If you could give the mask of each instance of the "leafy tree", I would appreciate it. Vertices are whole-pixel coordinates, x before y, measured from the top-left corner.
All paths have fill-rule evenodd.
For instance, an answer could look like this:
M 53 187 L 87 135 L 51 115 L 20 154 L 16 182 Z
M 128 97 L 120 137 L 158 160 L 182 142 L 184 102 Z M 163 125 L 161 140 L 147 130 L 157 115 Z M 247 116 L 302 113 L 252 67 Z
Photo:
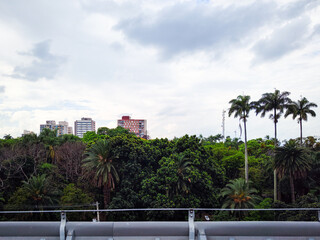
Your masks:
M 58 144 L 59 143 L 57 135 L 57 130 L 51 130 L 47 128 L 44 128 L 40 133 L 38 138 L 44 145 L 49 146 L 54 146 Z
M 86 143 L 88 147 L 89 147 L 101 139 L 105 139 L 105 136 L 96 134 L 94 131 L 89 131 L 84 134 L 82 139 L 84 143 Z
M 318 221 L 318 216 L 317 211 L 276 211 L 275 214 L 275 220 L 278 221 Z M 320 203 L 317 197 L 312 194 L 308 194 L 297 198 L 297 199 L 295 203 L 288 204 L 282 203 L 284 202 L 278 201 L 274 202 L 272 208 L 318 208 L 320 207 Z
M 110 201 L 111 190 L 115 189 L 115 183 L 119 181 L 119 177 L 116 169 L 113 162 L 117 157 L 113 154 L 112 150 L 111 145 L 108 140 L 98 140 L 95 144 L 91 146 L 87 153 L 87 157 L 83 161 L 83 166 L 88 175 L 92 175 L 97 182 L 98 186 L 102 186 L 104 194 L 104 207 L 107 207 Z
M 232 99 L 229 103 L 231 104 L 231 106 L 228 113 L 229 117 L 233 114 L 234 114 L 235 119 L 237 116 L 241 120 L 243 120 L 244 127 L 245 143 L 245 180 L 248 184 L 249 179 L 248 174 L 248 161 L 247 142 L 247 132 L 246 125 L 250 110 L 254 108 L 254 104 L 250 102 L 250 96 L 248 96 L 242 95 L 244 96 L 239 95 L 236 99 Z
M 249 213 L 247 217 L 245 217 L 245 221 L 274 221 L 274 212 L 270 211 L 253 211 Z M 268 209 L 272 208 L 273 201 L 274 200 L 270 198 L 266 198 L 254 207 L 257 209 Z
M 64 134 L 58 137 L 60 144 L 62 144 L 68 142 L 80 142 L 81 140 L 82 139 L 77 136 L 72 134 Z
M 204 145 L 213 144 L 219 142 L 224 139 L 224 136 L 220 134 L 216 134 L 218 135 L 210 135 L 210 136 L 206 138 L 202 137 L 202 141 Z
M 231 180 L 226 186 L 226 187 L 221 190 L 220 196 L 224 198 L 224 202 L 221 208 L 242 209 L 254 208 L 260 199 L 261 200 L 259 196 L 255 195 L 257 192 L 257 190 L 253 188 L 250 188 L 248 183 L 242 178 L 238 178 L 238 179 Z M 246 215 L 246 212 L 239 211 L 238 213 L 239 218 L 244 215 Z
M 50 187 L 50 185 L 48 181 L 47 180 L 46 175 L 42 174 L 44 175 L 33 176 L 28 180 L 30 181 L 23 181 L 23 187 L 29 194 L 35 205 L 36 209 L 43 209 L 43 206 L 47 205 L 51 205 L 53 204 L 53 200 L 51 196 L 51 192 L 49 191 Z
M 13 139 L 13 138 L 10 134 L 6 134 L 6 136 L 5 134 L 3 138 L 6 140 Z
M 92 208 L 93 199 L 86 193 L 82 191 L 82 189 L 76 187 L 74 183 L 71 183 L 66 186 L 63 190 L 63 194 L 60 200 L 60 205 L 61 205 L 63 209 L 67 207 L 72 207 L 72 209 L 87 209 L 91 206 Z M 68 219 L 70 220 L 75 219 L 73 220 L 77 220 L 81 219 L 84 220 L 86 219 L 86 215 L 82 213 L 69 213 L 68 215 Z M 94 215 L 90 214 L 91 218 Z
M 15 191 L 13 195 L 9 198 L 8 202 L 5 206 L 5 210 L 44 210 L 57 203 L 59 192 L 53 187 L 51 183 L 48 179 L 45 174 L 33 176 L 28 179 L 28 181 L 23 181 L 22 186 Z M 45 213 L 40 213 L 33 216 L 32 215 L 21 215 L 15 217 L 15 219 L 24 220 L 29 219 L 36 220 L 47 220 L 52 219 L 53 216 Z
M 22 136 L 21 139 L 23 145 L 25 146 L 29 146 L 33 144 L 35 144 L 39 142 L 38 136 L 36 134 L 32 133 L 31 134 L 27 134 Z
M 274 93 L 264 93 L 260 99 L 256 102 L 255 101 L 256 109 L 256 114 L 257 114 L 261 113 L 261 117 L 264 117 L 268 112 L 272 112 L 269 116 L 269 118 L 273 120 L 274 124 L 274 132 L 275 136 L 274 141 L 274 145 L 277 146 L 277 126 L 278 120 L 281 116 L 281 115 L 287 107 L 288 103 L 291 102 L 290 97 L 289 99 L 290 92 L 281 92 L 278 90 L 276 88 Z M 277 180 L 276 175 L 277 177 L 276 170 L 274 172 L 274 200 L 277 200 Z
M 295 203 L 295 198 L 294 179 L 305 177 L 307 173 L 311 168 L 311 162 L 309 158 L 305 149 L 298 146 L 297 142 L 293 140 L 288 140 L 283 147 L 276 148 L 276 152 L 274 166 L 280 179 L 284 177 L 284 176 L 288 176 L 290 181 L 291 199 L 292 203 Z
M 302 146 L 302 122 L 303 120 L 306 121 L 308 120 L 308 114 L 315 118 L 316 114 L 311 108 L 317 107 L 317 104 L 310 102 L 304 97 L 302 98 L 296 102 L 290 102 L 292 103 L 288 104 L 288 108 L 284 116 L 286 117 L 290 115 L 292 115 L 293 119 L 296 119 L 297 117 L 298 122 L 300 125 L 300 143 Z
M 135 134 L 131 132 L 127 129 L 124 128 L 120 126 L 117 127 L 113 129 L 110 129 L 106 127 L 101 127 L 97 130 L 97 134 L 100 135 L 107 135 L 111 137 L 117 136 L 125 134 L 125 135 L 128 134 L 135 135 Z

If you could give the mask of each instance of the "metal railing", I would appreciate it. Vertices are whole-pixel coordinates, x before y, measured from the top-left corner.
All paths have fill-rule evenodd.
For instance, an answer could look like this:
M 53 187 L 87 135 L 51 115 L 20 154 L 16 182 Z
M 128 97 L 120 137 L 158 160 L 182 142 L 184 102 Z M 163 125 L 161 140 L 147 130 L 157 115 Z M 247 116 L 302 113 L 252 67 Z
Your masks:
M 320 208 L 287 208 L 265 209 L 229 209 L 207 208 L 145 208 L 141 209 L 102 209 L 76 210 L 72 209 L 58 210 L 18 211 L 1 211 L 0 214 L 48 213 L 61 213 L 61 222 L 0 222 L 0 239 L 15 239 L 19 237 L 25 239 L 51 239 L 67 240 L 86 239 L 103 239 L 112 240 L 139 239 L 167 240 L 165 239 L 180 240 L 215 240 L 270 239 L 297 239 L 320 240 L 320 222 L 284 222 L 275 221 L 267 222 L 263 221 L 259 222 L 231 222 L 195 221 L 195 215 L 196 211 L 315 211 L 318 215 L 318 220 L 320 221 Z M 67 213 L 96 212 L 137 212 L 140 211 L 188 211 L 188 221 L 182 222 L 78 222 L 67 222 Z

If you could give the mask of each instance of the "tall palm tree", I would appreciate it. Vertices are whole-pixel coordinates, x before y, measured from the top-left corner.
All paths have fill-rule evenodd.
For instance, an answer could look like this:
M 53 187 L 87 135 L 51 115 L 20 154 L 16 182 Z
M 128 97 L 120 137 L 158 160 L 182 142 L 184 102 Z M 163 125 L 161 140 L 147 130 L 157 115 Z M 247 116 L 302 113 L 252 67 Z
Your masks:
M 250 110 L 255 108 L 255 107 L 254 103 L 250 102 L 250 96 L 244 95 L 240 95 L 235 99 L 233 99 L 229 102 L 231 105 L 228 112 L 229 118 L 233 113 L 235 118 L 239 116 L 239 119 L 243 121 L 244 126 L 245 144 L 245 180 L 248 184 L 249 179 L 248 174 L 248 161 L 247 142 L 247 134 L 246 125 Z
M 300 125 L 300 143 L 302 146 L 302 122 L 303 120 L 307 121 L 308 119 L 308 114 L 309 114 L 313 117 L 317 116 L 316 115 L 316 113 L 312 110 L 309 108 L 316 107 L 317 107 L 317 104 L 310 102 L 304 97 L 302 98 L 296 102 L 291 102 L 288 106 L 288 108 L 284 116 L 287 117 L 287 116 L 292 114 L 293 119 L 297 118 Z
M 311 168 L 311 161 L 305 149 L 298 146 L 297 142 L 293 140 L 288 140 L 283 147 L 276 148 L 276 152 L 274 164 L 274 170 L 275 168 L 280 179 L 284 177 L 284 176 L 288 176 L 290 181 L 291 197 L 293 204 L 295 200 L 294 179 L 305 177 L 307 173 Z
M 87 157 L 83 161 L 83 166 L 85 170 L 89 175 L 93 173 L 94 177 L 94 180 L 96 180 L 99 187 L 103 187 L 104 201 L 104 205 L 106 208 L 110 201 L 110 196 L 111 192 L 115 187 L 115 183 L 119 181 L 119 177 L 115 167 L 112 161 L 117 157 L 113 154 L 111 146 L 109 142 L 103 139 L 93 144 L 87 153 Z
M 242 178 L 238 178 L 238 179 L 231 180 L 226 186 L 226 187 L 221 190 L 220 196 L 225 198 L 222 208 L 241 209 L 243 209 L 254 208 L 258 201 L 261 200 L 259 196 L 255 195 L 256 192 L 257 194 L 257 190 L 253 188 L 249 188 L 249 184 L 245 182 L 246 181 Z M 241 216 L 241 212 L 239 212 L 240 217 Z
M 291 93 L 286 91 L 284 92 L 280 92 L 280 91 L 276 89 L 274 93 L 264 93 L 257 103 L 256 113 L 258 114 L 261 113 L 261 117 L 264 117 L 268 112 L 272 112 L 269 116 L 269 118 L 273 120 L 274 124 L 275 144 L 276 147 L 277 139 L 277 125 L 278 121 L 281 116 L 281 115 L 287 107 L 288 103 L 292 102 L 291 101 L 289 97 L 288 97 Z
M 274 132 L 275 136 L 274 141 L 274 145 L 276 148 L 277 144 L 277 125 L 278 121 L 281 116 L 281 115 L 287 107 L 288 103 L 291 102 L 290 97 L 289 99 L 290 92 L 284 91 L 285 92 L 281 92 L 278 90 L 276 88 L 274 93 L 264 93 L 260 99 L 256 103 L 256 114 L 257 114 L 261 113 L 261 117 L 265 116 L 267 112 L 272 112 L 269 116 L 269 118 L 273 120 L 274 124 Z M 274 200 L 277 200 L 277 174 L 275 169 L 274 172 Z

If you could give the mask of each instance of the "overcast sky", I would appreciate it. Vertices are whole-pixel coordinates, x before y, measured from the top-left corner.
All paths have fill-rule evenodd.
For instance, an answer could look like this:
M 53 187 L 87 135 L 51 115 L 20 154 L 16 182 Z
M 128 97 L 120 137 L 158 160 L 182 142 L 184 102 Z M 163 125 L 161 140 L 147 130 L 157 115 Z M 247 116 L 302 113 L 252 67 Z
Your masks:
M 0 1 L 0 139 L 7 133 L 17 138 L 25 129 L 39 133 L 39 126 L 47 120 L 66 121 L 72 126 L 75 120 L 91 116 L 96 122 L 97 127 L 116 127 L 117 119 L 127 113 L 133 118 L 148 119 L 148 131 L 152 138 L 161 137 L 171 138 L 191 134 L 207 136 L 222 133 L 222 110 L 228 110 L 230 100 L 242 94 L 250 95 L 252 100 L 258 100 L 262 94 L 277 89 L 291 92 L 290 98 L 297 101 L 302 96 L 320 106 L 320 0 L 275 1 L 223 0 L 78 0 L 72 1 L 58 0 Z M 267 117 L 263 119 L 251 112 L 248 122 L 248 139 L 273 135 L 273 122 Z M 282 116 L 278 125 L 278 135 L 281 140 L 299 137 L 299 124 L 289 116 L 286 120 Z M 304 135 L 320 136 L 320 110 L 316 108 L 317 117 L 304 122 Z M 239 120 L 226 115 L 225 126 L 226 135 L 239 136 Z

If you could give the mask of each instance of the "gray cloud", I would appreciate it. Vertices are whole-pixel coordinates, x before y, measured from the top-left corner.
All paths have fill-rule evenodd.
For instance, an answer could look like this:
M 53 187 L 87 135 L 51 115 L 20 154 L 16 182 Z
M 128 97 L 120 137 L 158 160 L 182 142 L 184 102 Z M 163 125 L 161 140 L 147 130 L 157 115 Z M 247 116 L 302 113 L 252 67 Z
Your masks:
M 3 108 L 2 111 L 10 111 L 14 112 L 21 111 L 25 111 L 44 110 L 50 111 L 69 110 L 91 110 L 93 109 L 89 106 L 87 106 L 87 101 L 83 101 L 79 100 L 77 102 L 66 100 L 62 100 L 64 101 L 57 102 L 57 103 L 53 105 L 49 105 L 41 107 L 27 106 L 23 106 L 16 108 Z
M 28 66 L 17 66 L 15 67 L 12 75 L 9 75 L 14 78 L 20 78 L 25 79 L 31 81 L 36 81 L 40 79 L 40 78 L 53 79 L 58 72 L 61 64 L 65 62 L 65 58 L 60 56 L 53 55 L 50 51 L 50 40 L 45 40 L 47 41 L 40 42 L 34 45 L 34 48 L 29 52 L 18 53 L 21 55 L 30 56 L 36 59 Z
M 312 35 L 310 36 L 314 37 L 315 37 L 315 36 L 320 34 L 320 24 L 318 24 L 314 26 Z
M 170 57 L 173 55 L 188 51 L 200 50 L 213 47 L 228 47 L 228 45 L 239 43 L 246 36 L 273 16 L 274 4 L 264 2 L 238 7 L 233 6 L 226 8 L 217 7 L 213 8 L 202 4 L 193 6 L 185 5 L 177 5 L 163 10 L 155 17 L 139 17 L 120 22 L 115 28 L 124 32 L 130 38 L 141 44 L 150 45 L 160 48 L 165 56 Z
M 0 84 L 0 93 L 4 93 L 5 91 L 5 86 L 1 86 Z
M 141 16 L 121 21 L 116 25 L 115 29 L 122 31 L 126 36 L 142 45 L 147 45 L 157 47 L 161 52 L 163 57 L 168 58 L 181 53 L 202 50 L 212 51 L 216 55 L 233 47 L 242 46 L 248 46 L 252 38 L 256 39 L 259 30 L 266 26 L 279 26 L 289 21 L 293 21 L 298 18 L 311 8 L 318 6 L 320 1 L 312 0 L 303 0 L 280 6 L 274 1 L 256 1 L 248 5 L 231 5 L 227 7 L 214 7 L 208 4 L 178 4 L 164 9 L 156 13 L 155 16 Z M 274 51 L 282 47 L 283 42 L 280 38 L 281 32 L 273 35 L 274 40 L 265 40 L 257 45 L 254 52 L 260 55 L 269 48 Z M 291 37 L 303 31 L 302 27 L 303 23 L 296 23 L 297 26 L 289 26 L 284 28 Z M 280 51 L 279 57 L 288 52 L 295 49 L 300 44 L 295 41 L 284 49 Z M 290 30 L 295 30 L 296 32 L 290 34 Z M 283 35 L 284 39 L 289 39 Z M 259 46 L 263 49 L 258 50 Z M 261 46 L 265 43 L 265 47 Z M 273 57 L 277 57 L 275 53 Z
M 305 12 L 307 10 L 311 8 L 313 8 L 320 4 L 320 2 L 317 0 L 300 0 L 298 1 L 292 2 L 285 5 L 279 9 L 279 14 L 282 18 L 285 17 L 289 18 L 294 18 L 299 16 Z
M 253 51 L 255 52 L 257 60 L 273 60 L 277 59 L 294 50 L 300 48 L 304 44 L 306 39 L 308 36 L 308 27 L 310 23 L 309 18 L 300 18 L 291 22 L 284 26 L 277 29 L 267 38 L 263 39 L 255 44 Z

